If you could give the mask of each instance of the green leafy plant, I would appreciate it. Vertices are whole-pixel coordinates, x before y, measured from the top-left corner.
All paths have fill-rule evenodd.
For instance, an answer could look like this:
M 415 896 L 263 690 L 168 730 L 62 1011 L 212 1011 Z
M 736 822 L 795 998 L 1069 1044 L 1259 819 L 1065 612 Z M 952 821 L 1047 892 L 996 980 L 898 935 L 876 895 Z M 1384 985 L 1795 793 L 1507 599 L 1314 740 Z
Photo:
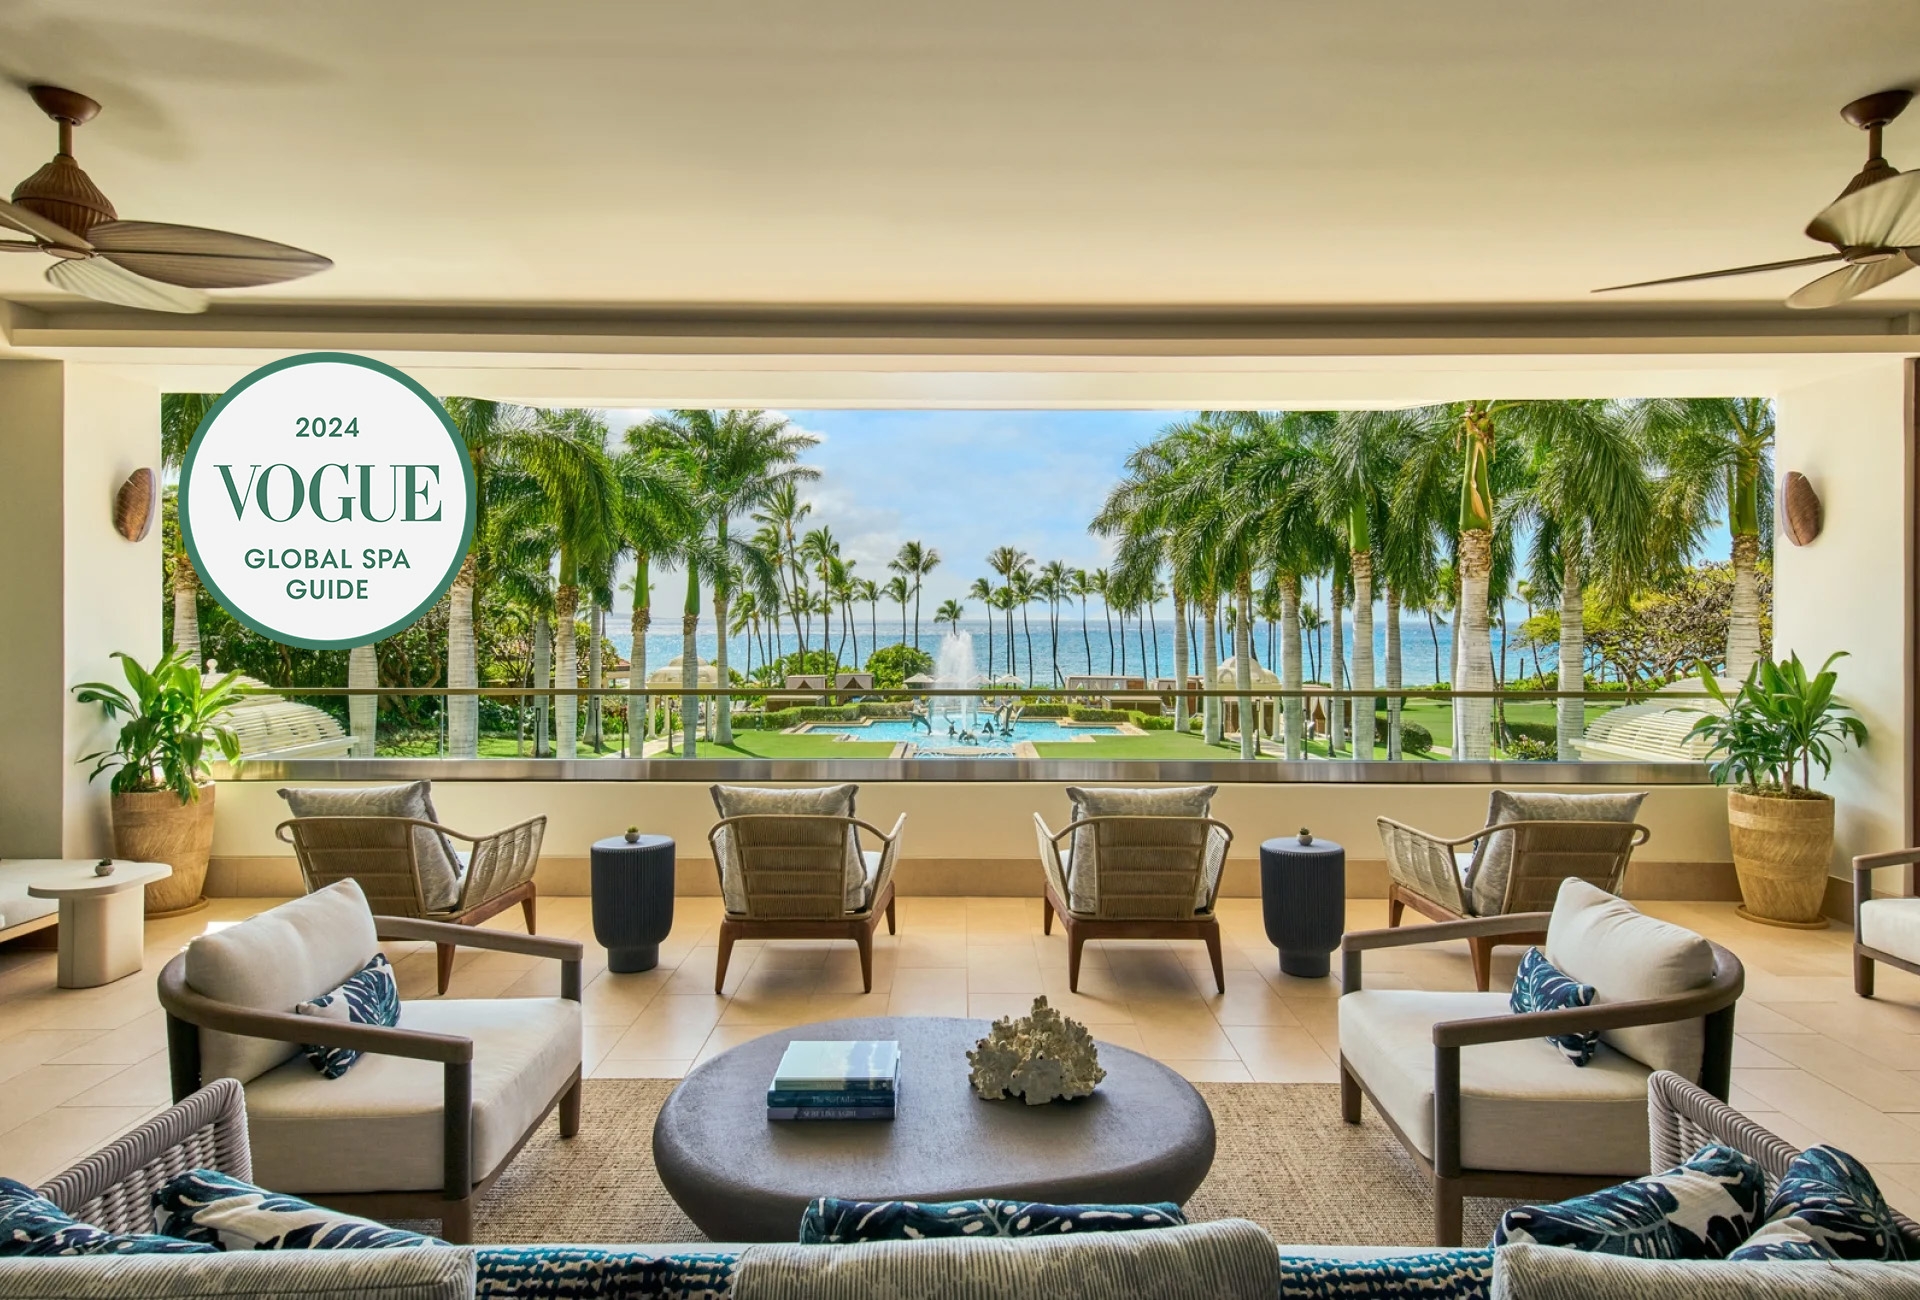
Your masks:
M 240 762 L 239 742 L 231 729 L 214 723 L 218 715 L 236 702 L 238 672 L 229 673 L 209 687 L 190 658 L 178 650 L 167 653 L 149 670 L 127 655 L 116 651 L 129 685 L 127 690 L 101 682 L 86 682 L 72 688 L 80 702 L 100 704 L 109 719 L 125 717 L 113 748 L 84 756 L 78 761 L 95 763 L 90 780 L 112 771 L 111 790 L 117 794 L 172 790 L 184 804 L 197 799 L 198 778 L 212 771 L 205 746 L 211 737 L 228 763 Z
M 1828 773 L 1837 752 L 1847 744 L 1864 745 L 1869 737 L 1864 723 L 1832 693 L 1838 676 L 1830 666 L 1846 652 L 1838 652 L 1828 658 L 1817 673 L 1809 673 L 1796 654 L 1778 663 L 1759 661 L 1735 695 L 1729 697 L 1708 671 L 1700 673 L 1704 688 L 1725 711 L 1700 718 L 1688 735 L 1712 740 L 1708 755 L 1713 779 L 1720 784 L 1738 783 L 1751 793 L 1776 792 L 1787 797 L 1809 797 L 1812 765 Z

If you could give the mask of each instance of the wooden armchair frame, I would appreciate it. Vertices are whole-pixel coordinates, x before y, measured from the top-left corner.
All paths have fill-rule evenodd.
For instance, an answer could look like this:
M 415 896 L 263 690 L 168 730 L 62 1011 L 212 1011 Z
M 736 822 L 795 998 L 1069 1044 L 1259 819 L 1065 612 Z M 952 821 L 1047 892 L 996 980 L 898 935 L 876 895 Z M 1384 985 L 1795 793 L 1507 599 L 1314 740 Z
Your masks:
M 1220 929 L 1215 911 L 1227 853 L 1233 837 L 1230 826 L 1209 817 L 1106 815 L 1077 819 L 1056 833 L 1037 812 L 1034 818 L 1044 876 L 1043 933 L 1050 934 L 1057 913 L 1069 943 L 1069 989 L 1076 993 L 1083 946 L 1088 939 L 1166 939 L 1195 940 L 1205 943 L 1219 993 L 1225 992 Z M 1071 894 L 1060 856 L 1060 842 L 1080 831 L 1091 829 L 1104 840 L 1103 827 L 1112 830 L 1149 822 L 1158 830 L 1173 822 L 1190 823 L 1201 832 L 1193 845 L 1154 845 L 1172 855 L 1191 852 L 1191 866 L 1152 865 L 1114 871 L 1112 893 L 1103 869 L 1099 909 L 1095 915 L 1074 912 L 1069 905 Z M 1204 908 L 1194 907 L 1201 878 L 1211 856 L 1221 860 Z
M 897 933 L 893 879 L 906 815 L 901 813 L 888 833 L 858 818 L 816 814 L 759 813 L 723 818 L 709 830 L 709 841 L 724 894 L 724 838 L 733 838 L 733 851 L 739 854 L 748 912 L 722 914 L 713 991 L 721 994 L 734 943 L 741 939 L 851 939 L 859 950 L 864 992 L 872 992 L 872 940 L 883 914 L 890 934 Z M 845 906 L 845 858 L 847 833 L 857 838 L 862 830 L 880 841 L 882 857 L 865 907 L 850 913 Z
M 1873 899 L 1872 872 L 1876 869 L 1920 863 L 1920 848 L 1905 848 L 1876 854 L 1858 856 L 1853 859 L 1854 898 L 1853 915 L 1853 976 L 1856 995 L 1872 999 L 1875 987 L 1875 962 L 1883 962 L 1909 973 L 1920 975 L 1920 962 L 1900 957 L 1864 944 L 1861 923 L 1861 908 Z
M 1618 896 L 1633 850 L 1650 839 L 1650 830 L 1639 823 L 1572 820 L 1545 820 L 1496 823 L 1455 839 L 1446 839 L 1382 816 L 1376 820 L 1386 853 L 1389 876 L 1387 927 L 1398 927 L 1407 906 L 1435 921 L 1448 922 L 1475 918 L 1457 864 L 1457 850 L 1478 844 L 1498 831 L 1513 834 L 1512 861 L 1499 916 L 1550 910 L 1562 881 L 1574 876 Z M 1497 946 L 1537 945 L 1545 942 L 1544 925 L 1538 931 L 1476 935 L 1468 940 L 1477 990 L 1484 992 L 1490 988 L 1492 951 Z
M 472 1169 L 472 1040 L 461 1036 L 346 1022 L 240 1006 L 216 1000 L 194 990 L 187 982 L 185 952 L 172 957 L 159 976 L 158 995 L 166 1017 L 172 1095 L 178 1103 L 201 1089 L 200 1028 L 297 1044 L 312 1044 L 438 1062 L 444 1066 L 444 1182 L 441 1190 L 311 1194 L 306 1199 L 373 1218 L 439 1218 L 443 1237 L 458 1244 L 471 1240 L 474 1199 L 508 1166 L 534 1132 L 558 1106 L 561 1137 L 574 1137 L 579 1127 L 582 1076 L 579 1064 L 496 1168 L 475 1182 Z M 375 915 L 377 938 L 465 946 L 551 959 L 561 962 L 561 997 L 578 1003 L 581 997 L 583 949 L 577 941 L 480 929 L 443 922 Z
M 1713 943 L 1714 974 L 1708 985 L 1681 994 L 1553 1011 L 1501 1015 L 1436 1023 L 1431 1030 L 1435 1059 L 1433 1156 L 1425 1158 L 1340 1055 L 1342 1117 L 1348 1124 L 1360 1123 L 1362 1095 L 1374 1101 L 1375 1109 L 1433 1185 L 1436 1246 L 1461 1245 L 1463 1198 L 1469 1196 L 1557 1200 L 1614 1185 L 1619 1176 L 1469 1169 L 1461 1164 L 1460 1051 L 1474 1045 L 1705 1019 L 1705 1041 L 1698 1085 L 1723 1103 L 1729 1093 L 1736 1003 L 1744 987 L 1744 969 L 1732 951 Z M 1412 928 L 1350 932 L 1342 940 L 1343 997 L 1362 989 L 1362 956 L 1365 951 L 1487 936 L 1507 942 L 1525 942 L 1516 935 L 1544 933 L 1551 913 L 1541 912 L 1440 923 Z
M 547 819 L 542 815 L 485 836 L 473 836 L 425 820 L 377 816 L 322 816 L 289 819 L 276 826 L 276 838 L 293 846 L 309 894 L 344 879 L 353 879 L 361 888 L 375 914 L 431 920 L 472 927 L 518 904 L 522 909 L 528 934 L 535 933 L 537 888 L 534 880 Z M 420 830 L 472 845 L 456 905 L 441 912 L 426 906 L 417 856 Z M 442 996 L 448 991 L 457 945 L 437 944 L 437 987 Z

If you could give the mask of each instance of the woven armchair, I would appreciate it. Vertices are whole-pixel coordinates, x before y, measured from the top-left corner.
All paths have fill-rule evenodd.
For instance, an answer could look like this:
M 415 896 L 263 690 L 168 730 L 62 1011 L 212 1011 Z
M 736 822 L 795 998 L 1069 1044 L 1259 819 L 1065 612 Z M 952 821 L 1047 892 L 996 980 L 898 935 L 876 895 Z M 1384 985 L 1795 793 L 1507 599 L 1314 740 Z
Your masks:
M 714 988 L 722 990 L 734 943 L 741 939 L 850 939 L 857 944 L 865 992 L 872 992 L 872 939 L 883 914 L 890 934 L 896 933 L 894 876 L 906 815 L 902 814 L 888 833 L 853 817 L 812 814 L 760 813 L 723 818 L 708 833 L 724 896 L 727 890 L 726 862 L 736 864 L 743 907 L 723 913 L 719 937 Z M 860 852 L 866 875 L 862 906 L 848 907 L 847 874 L 849 850 Z M 879 850 L 860 850 L 862 832 L 880 843 Z
M 365 816 L 293 817 L 276 827 L 276 837 L 293 846 L 309 894 L 343 879 L 357 881 L 375 914 L 474 926 L 517 904 L 522 908 L 528 935 L 535 933 L 537 893 L 534 878 L 547 820 L 542 815 L 486 836 L 474 837 L 428 821 L 397 817 Z M 435 911 L 427 905 L 418 857 L 423 830 L 449 841 L 464 841 L 471 848 L 455 855 L 466 863 L 453 907 Z M 436 944 L 438 993 L 444 995 L 449 987 L 456 951 L 455 943 Z
M 1083 945 L 1089 939 L 1194 939 L 1206 945 L 1219 992 L 1225 993 L 1220 928 L 1214 912 L 1232 829 L 1208 817 L 1103 815 L 1078 819 L 1056 833 L 1037 812 L 1034 818 L 1044 876 L 1043 932 L 1050 934 L 1057 913 L 1069 943 L 1069 988 L 1076 993 Z M 1071 906 L 1074 853 L 1093 859 L 1095 906 L 1077 911 Z M 1063 855 L 1062 842 L 1072 840 Z
M 1564 879 L 1579 878 L 1614 895 L 1619 893 L 1634 848 L 1646 842 L 1651 832 L 1638 823 L 1601 821 L 1521 821 L 1497 823 L 1449 840 L 1381 816 L 1377 823 L 1386 853 L 1388 873 L 1388 928 L 1399 926 L 1407 906 L 1435 921 L 1455 921 L 1476 917 L 1467 889 L 1469 854 L 1483 854 L 1495 834 L 1512 836 L 1512 857 L 1502 905 L 1494 916 L 1549 911 Z M 1491 957 L 1495 946 L 1536 945 L 1544 941 L 1544 931 L 1515 930 L 1508 926 L 1467 936 L 1477 990 L 1487 992 L 1491 981 Z

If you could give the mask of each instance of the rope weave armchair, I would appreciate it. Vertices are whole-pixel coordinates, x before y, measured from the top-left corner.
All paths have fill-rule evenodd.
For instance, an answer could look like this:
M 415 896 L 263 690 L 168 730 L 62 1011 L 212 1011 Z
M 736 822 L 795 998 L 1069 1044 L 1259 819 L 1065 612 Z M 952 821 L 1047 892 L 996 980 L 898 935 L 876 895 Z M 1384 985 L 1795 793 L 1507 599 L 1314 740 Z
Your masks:
M 735 862 L 745 910 L 725 912 L 721 922 L 714 988 L 717 995 L 722 989 L 734 943 L 741 939 L 852 939 L 859 950 L 864 991 L 872 991 L 872 939 L 883 914 L 890 934 L 896 933 L 894 877 L 906 816 L 902 813 L 889 832 L 853 817 L 818 814 L 756 813 L 723 818 L 710 829 L 709 838 L 724 897 L 727 886 L 725 863 Z M 881 843 L 879 852 L 862 852 L 867 878 L 862 906 L 849 908 L 847 896 L 848 852 L 857 852 L 862 831 Z
M 473 926 L 517 904 L 522 908 L 528 934 L 535 933 L 537 893 L 534 878 L 547 821 L 542 815 L 486 836 L 472 836 L 432 822 L 409 818 L 374 816 L 315 816 L 293 818 L 276 826 L 276 837 L 293 846 L 309 894 L 344 879 L 357 881 L 375 914 Z M 469 844 L 459 895 L 452 907 L 436 911 L 428 906 L 418 856 L 422 833 Z M 449 987 L 457 947 L 450 942 L 436 945 L 438 992 L 444 995 Z
M 1069 944 L 1069 988 L 1076 993 L 1083 946 L 1088 939 L 1185 939 L 1205 942 L 1219 992 L 1225 992 L 1220 930 L 1214 911 L 1232 830 L 1223 823 L 1207 817 L 1122 815 L 1083 817 L 1056 833 L 1037 812 L 1033 817 L 1044 875 L 1043 932 L 1050 934 L 1056 913 L 1062 922 Z M 1072 859 L 1076 851 L 1093 860 L 1095 906 L 1077 911 L 1070 905 Z M 1061 841 L 1074 840 L 1063 863 Z
M 1495 823 L 1462 837 L 1446 839 L 1381 816 L 1376 822 L 1385 848 L 1389 876 L 1388 927 L 1399 926 L 1406 906 L 1438 922 L 1476 917 L 1458 859 L 1462 850 L 1471 849 L 1484 856 L 1495 834 L 1511 836 L 1511 862 L 1499 915 L 1549 911 L 1564 880 L 1576 877 L 1617 896 L 1634 849 L 1647 841 L 1650 830 L 1634 822 L 1533 820 Z M 1543 943 L 1544 932 L 1500 930 L 1468 937 L 1477 989 L 1484 992 L 1490 987 L 1493 947 Z

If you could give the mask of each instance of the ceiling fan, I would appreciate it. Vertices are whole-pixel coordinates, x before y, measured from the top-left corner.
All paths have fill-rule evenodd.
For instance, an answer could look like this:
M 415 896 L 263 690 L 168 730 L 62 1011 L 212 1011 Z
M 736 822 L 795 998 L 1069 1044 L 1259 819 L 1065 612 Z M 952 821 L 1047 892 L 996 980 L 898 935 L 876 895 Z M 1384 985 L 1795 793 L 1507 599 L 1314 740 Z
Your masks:
M 184 225 L 119 219 L 113 205 L 75 161 L 72 151 L 73 128 L 94 118 L 101 106 L 86 95 L 46 84 L 27 87 L 36 104 L 58 124 L 59 146 L 56 156 L 14 189 L 11 202 L 0 201 L 0 227 L 25 234 L 29 240 L 0 240 L 0 251 L 43 253 L 55 258 L 45 277 L 58 288 L 103 302 L 144 309 L 185 313 L 206 311 L 210 299 L 200 290 L 257 286 L 295 279 L 330 268 L 332 260 L 291 246 L 234 233 Z
M 1855 100 L 1840 111 L 1845 120 L 1868 133 L 1868 161 L 1837 198 L 1813 218 L 1804 231 L 1810 239 L 1832 245 L 1833 253 L 1608 287 L 1595 293 L 1721 278 L 1835 262 L 1846 264 L 1800 287 L 1785 300 L 1793 308 L 1823 308 L 1843 303 L 1914 268 L 1920 261 L 1920 171 L 1898 172 L 1882 157 L 1882 129 L 1902 112 L 1914 97 L 1912 90 L 1887 90 Z

